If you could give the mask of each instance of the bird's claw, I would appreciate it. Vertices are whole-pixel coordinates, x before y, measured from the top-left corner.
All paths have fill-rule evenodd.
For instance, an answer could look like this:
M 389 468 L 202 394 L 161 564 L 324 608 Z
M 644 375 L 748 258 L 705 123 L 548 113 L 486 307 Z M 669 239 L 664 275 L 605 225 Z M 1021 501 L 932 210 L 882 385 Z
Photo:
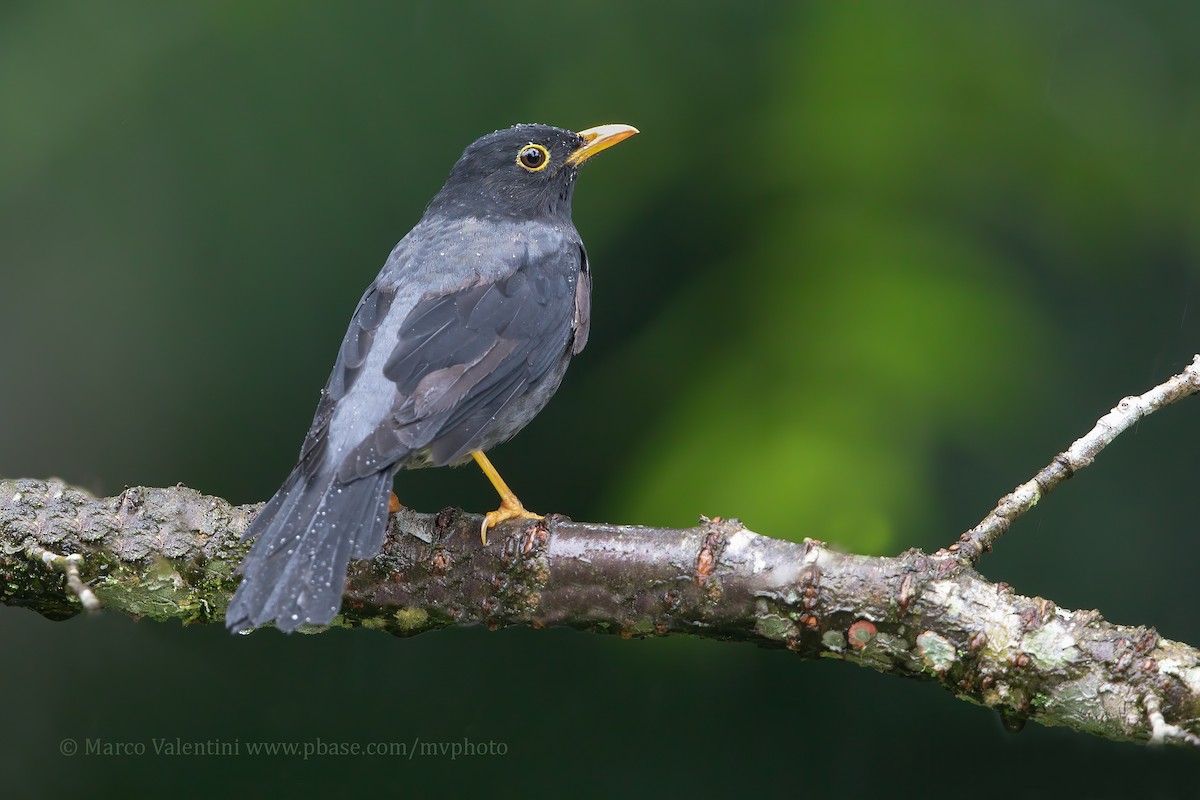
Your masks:
M 487 534 L 489 529 L 502 522 L 512 519 L 544 519 L 543 515 L 536 514 L 527 510 L 516 497 L 502 499 L 502 505 L 496 510 L 489 512 L 485 515 L 481 528 L 481 540 L 483 544 L 487 545 Z

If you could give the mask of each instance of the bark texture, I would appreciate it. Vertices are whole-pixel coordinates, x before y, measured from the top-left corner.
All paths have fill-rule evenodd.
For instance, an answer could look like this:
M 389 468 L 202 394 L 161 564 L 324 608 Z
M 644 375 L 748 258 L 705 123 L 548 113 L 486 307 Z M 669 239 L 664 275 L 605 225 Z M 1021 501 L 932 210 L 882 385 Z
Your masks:
M 1012 728 L 1030 719 L 1115 739 L 1200 746 L 1200 650 L 1162 638 L 1151 628 L 1112 625 L 1094 611 L 1073 611 L 988 581 L 973 569 L 974 552 L 906 552 L 894 558 L 840 554 L 819 541 L 789 542 L 755 534 L 734 521 L 706 520 L 692 529 L 668 529 L 576 523 L 560 517 L 499 526 L 486 547 L 479 542 L 480 517 L 449 509 L 433 516 L 406 510 L 392 517 L 384 549 L 374 560 L 353 563 L 338 625 L 377 628 L 405 636 L 452 625 L 559 625 L 632 637 L 686 634 L 786 648 L 805 658 L 835 658 L 910 678 L 935 681 L 962 699 L 994 708 Z M 54 620 L 73 616 L 98 601 L 106 609 L 159 620 L 219 623 L 236 583 L 235 567 L 248 547 L 239 538 L 258 506 L 236 506 L 188 488 L 131 488 L 116 497 L 99 499 L 59 481 L 0 480 L 0 603 L 28 607 Z

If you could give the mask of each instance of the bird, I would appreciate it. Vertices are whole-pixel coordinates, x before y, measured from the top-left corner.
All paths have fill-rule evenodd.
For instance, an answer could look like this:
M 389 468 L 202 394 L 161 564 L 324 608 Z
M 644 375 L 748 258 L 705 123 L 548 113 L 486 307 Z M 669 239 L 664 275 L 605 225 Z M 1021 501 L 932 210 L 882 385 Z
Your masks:
M 535 417 L 558 389 L 570 360 L 587 345 L 590 325 L 591 270 L 584 244 L 571 219 L 572 198 L 580 166 L 597 154 L 639 132 L 629 124 L 607 124 L 576 132 L 543 124 L 520 124 L 483 136 L 467 147 L 413 229 L 396 245 L 357 305 L 294 468 L 247 528 L 243 538 L 254 542 L 238 568 L 242 578 L 225 612 L 227 629 L 242 633 L 269 623 L 289 634 L 302 625 L 328 625 L 338 613 L 350 560 L 374 557 L 383 544 L 389 511 L 400 507 L 391 487 L 398 470 L 477 462 L 501 497 L 500 507 L 485 516 L 480 533 L 485 546 L 489 529 L 508 519 L 542 518 L 526 509 L 483 453 L 514 435 Z

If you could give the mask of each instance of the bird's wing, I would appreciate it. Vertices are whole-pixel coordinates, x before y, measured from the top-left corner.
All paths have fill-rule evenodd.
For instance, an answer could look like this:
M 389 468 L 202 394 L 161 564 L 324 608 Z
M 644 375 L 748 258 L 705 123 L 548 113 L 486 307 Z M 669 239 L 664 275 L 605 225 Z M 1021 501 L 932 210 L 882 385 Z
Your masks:
M 383 368 L 383 375 L 397 387 L 389 417 L 346 455 L 338 474 L 344 481 L 377 470 L 380 464 L 391 464 L 406 453 L 430 448 L 434 465 L 450 463 L 465 455 L 479 443 L 481 431 L 509 404 L 517 400 L 549 374 L 571 351 L 577 316 L 577 287 L 582 275 L 580 248 L 573 242 L 570 247 L 553 248 L 514 259 L 516 266 L 502 276 L 457 290 L 425 297 L 417 302 L 400 325 L 397 342 Z
M 585 248 L 580 243 L 579 247 L 580 259 L 580 269 L 574 297 L 573 339 L 572 354 L 579 354 L 587 344 L 590 330 L 590 313 L 592 278 L 588 260 Z
M 307 473 L 312 473 L 321 464 L 328 441 L 329 428 L 337 402 L 343 399 L 362 369 L 378 329 L 385 318 L 395 298 L 395 287 L 377 282 L 369 287 L 360 300 L 341 345 L 335 364 L 322 395 L 311 426 L 301 450 L 300 463 Z

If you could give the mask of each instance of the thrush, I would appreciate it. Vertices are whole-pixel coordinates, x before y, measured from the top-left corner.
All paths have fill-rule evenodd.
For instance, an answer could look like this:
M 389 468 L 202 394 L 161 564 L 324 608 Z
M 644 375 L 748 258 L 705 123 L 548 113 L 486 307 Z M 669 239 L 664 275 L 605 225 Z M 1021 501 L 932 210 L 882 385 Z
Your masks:
M 638 132 L 628 125 L 603 125 L 577 133 L 545 125 L 524 124 L 483 136 L 467 148 L 417 224 L 393 249 L 381 271 L 359 301 L 293 471 L 252 522 L 244 537 L 255 541 L 239 568 L 243 578 L 225 614 L 228 629 L 239 631 L 271 622 L 288 633 L 303 624 L 328 624 L 339 611 L 349 561 L 377 554 L 384 539 L 394 476 L 398 470 L 477 461 L 501 497 L 500 507 L 485 516 L 480 535 L 506 519 L 538 517 L 524 508 L 483 453 L 529 424 L 557 390 L 571 358 L 584 348 L 589 334 L 591 277 L 586 250 L 570 216 L 578 168 L 591 157 Z

